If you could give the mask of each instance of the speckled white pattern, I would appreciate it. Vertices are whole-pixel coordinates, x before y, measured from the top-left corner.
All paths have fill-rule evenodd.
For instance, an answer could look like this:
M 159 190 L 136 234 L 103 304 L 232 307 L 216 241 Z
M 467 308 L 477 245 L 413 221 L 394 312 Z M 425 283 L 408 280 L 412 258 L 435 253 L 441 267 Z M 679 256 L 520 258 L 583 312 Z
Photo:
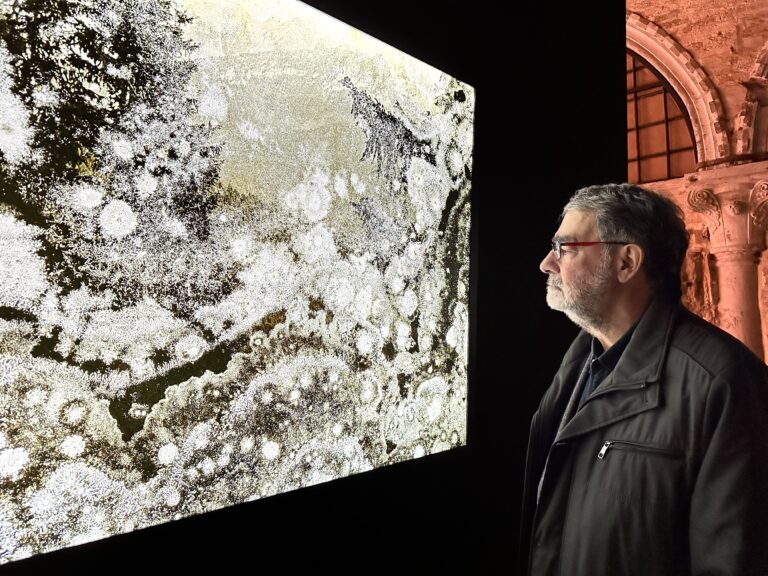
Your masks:
M 474 89 L 304 6 L 288 0 L 187 0 L 180 5 L 193 20 L 181 24 L 172 7 L 160 0 L 72 2 L 72 15 L 42 27 L 39 57 L 49 60 L 55 77 L 40 79 L 23 99 L 13 76 L 23 57 L 0 43 L 0 167 L 18 186 L 0 208 L 0 563 L 307 486 L 462 445 L 466 438 L 470 186 Z M 153 65 L 152 91 L 137 92 L 138 61 L 110 61 L 101 66 L 72 69 L 70 54 L 92 65 L 110 51 L 89 45 L 81 38 L 111 39 L 130 21 L 147 66 Z M 54 120 L 75 91 L 90 114 L 79 133 L 35 146 L 48 113 Z M 26 17 L 1 3 L 0 28 Z M 198 47 L 168 37 L 177 28 Z M 57 165 L 56 146 L 75 158 Z

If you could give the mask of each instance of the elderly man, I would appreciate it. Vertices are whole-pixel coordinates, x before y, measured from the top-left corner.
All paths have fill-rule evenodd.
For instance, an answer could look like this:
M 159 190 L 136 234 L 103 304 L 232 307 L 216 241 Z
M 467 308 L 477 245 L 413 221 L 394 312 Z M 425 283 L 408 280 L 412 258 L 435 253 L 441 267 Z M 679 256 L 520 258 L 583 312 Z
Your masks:
M 539 267 L 547 276 L 547 303 L 583 328 L 568 350 L 532 421 L 525 477 L 521 554 L 524 571 L 530 575 L 595 576 L 768 575 L 768 368 L 735 338 L 687 311 L 680 303 L 680 271 L 689 241 L 678 208 L 664 197 L 636 186 L 610 184 L 579 189 L 565 207 L 552 247 Z

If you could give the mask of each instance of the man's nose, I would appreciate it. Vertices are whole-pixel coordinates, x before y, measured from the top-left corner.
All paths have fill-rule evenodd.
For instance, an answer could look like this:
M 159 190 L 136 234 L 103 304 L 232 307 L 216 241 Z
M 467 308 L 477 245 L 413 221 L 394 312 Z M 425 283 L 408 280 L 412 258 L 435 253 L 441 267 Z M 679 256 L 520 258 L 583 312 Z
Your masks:
M 546 274 L 557 273 L 559 272 L 559 267 L 553 250 L 550 250 L 541 262 L 539 267 L 542 272 Z

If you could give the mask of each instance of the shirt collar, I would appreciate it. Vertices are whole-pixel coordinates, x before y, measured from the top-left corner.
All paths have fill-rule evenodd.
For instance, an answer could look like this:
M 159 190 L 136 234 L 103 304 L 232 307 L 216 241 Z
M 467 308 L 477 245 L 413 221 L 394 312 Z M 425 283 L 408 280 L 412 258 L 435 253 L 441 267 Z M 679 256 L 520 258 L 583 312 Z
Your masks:
M 609 371 L 613 370 L 617 364 L 623 352 L 630 340 L 634 331 L 637 326 L 638 322 L 636 322 L 622 335 L 623 336 L 605 351 L 602 345 L 597 338 L 593 337 L 591 346 L 592 356 L 593 360 L 597 360 L 601 366 Z

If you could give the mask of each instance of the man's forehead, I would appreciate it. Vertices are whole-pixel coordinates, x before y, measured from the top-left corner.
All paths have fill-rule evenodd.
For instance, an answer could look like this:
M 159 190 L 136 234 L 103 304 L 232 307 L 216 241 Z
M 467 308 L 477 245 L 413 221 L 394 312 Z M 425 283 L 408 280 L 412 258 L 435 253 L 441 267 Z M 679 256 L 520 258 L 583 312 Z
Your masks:
M 565 241 L 572 240 L 576 238 L 584 239 L 585 235 L 592 235 L 596 234 L 596 218 L 593 212 L 574 210 L 570 210 L 565 213 L 555 236 L 555 238 Z

